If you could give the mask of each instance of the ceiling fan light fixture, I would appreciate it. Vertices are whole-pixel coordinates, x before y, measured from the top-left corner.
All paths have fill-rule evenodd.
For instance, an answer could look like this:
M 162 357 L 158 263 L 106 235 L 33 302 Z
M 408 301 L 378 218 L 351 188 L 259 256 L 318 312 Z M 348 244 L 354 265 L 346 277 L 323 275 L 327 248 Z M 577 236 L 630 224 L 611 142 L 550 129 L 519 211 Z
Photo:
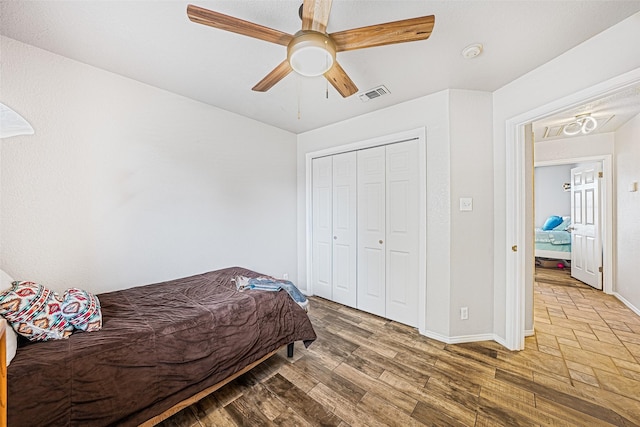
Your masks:
M 299 31 L 290 42 L 287 49 L 289 63 L 292 69 L 301 75 L 310 77 L 322 75 L 332 67 L 335 61 L 335 54 L 336 50 L 333 41 L 325 34 L 314 31 Z

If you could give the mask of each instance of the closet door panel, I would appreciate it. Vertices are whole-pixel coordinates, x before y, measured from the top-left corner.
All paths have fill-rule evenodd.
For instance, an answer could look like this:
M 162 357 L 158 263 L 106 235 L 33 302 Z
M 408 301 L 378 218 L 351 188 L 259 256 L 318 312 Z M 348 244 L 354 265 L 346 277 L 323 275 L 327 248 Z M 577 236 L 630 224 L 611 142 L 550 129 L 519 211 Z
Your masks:
M 411 290 L 411 275 L 409 270 L 410 266 L 410 253 L 403 251 L 397 251 L 391 250 L 388 254 L 388 265 L 389 273 L 388 275 L 390 287 L 389 298 L 391 303 L 397 305 L 404 307 L 410 306 L 412 302 L 409 298 L 413 294 Z
M 385 316 L 386 285 L 385 270 L 385 206 L 386 202 L 385 191 L 385 147 L 378 147 L 359 151 L 357 155 L 358 211 L 358 255 L 357 294 L 357 308 L 381 316 Z
M 332 205 L 332 157 L 325 157 L 312 160 L 312 186 L 313 190 L 312 199 L 312 233 L 312 285 L 314 294 L 332 300 L 332 248 L 333 244 Z
M 356 185 L 356 152 L 333 155 L 333 213 L 332 217 L 333 223 L 333 274 L 332 278 L 333 284 L 332 292 L 334 301 L 352 307 L 356 307 L 357 296 L 356 291 L 357 234 Z
M 408 141 L 403 143 L 393 144 L 386 147 L 386 228 L 386 317 L 408 325 L 418 326 L 418 261 L 419 239 L 418 233 L 419 225 L 418 192 L 418 141 Z

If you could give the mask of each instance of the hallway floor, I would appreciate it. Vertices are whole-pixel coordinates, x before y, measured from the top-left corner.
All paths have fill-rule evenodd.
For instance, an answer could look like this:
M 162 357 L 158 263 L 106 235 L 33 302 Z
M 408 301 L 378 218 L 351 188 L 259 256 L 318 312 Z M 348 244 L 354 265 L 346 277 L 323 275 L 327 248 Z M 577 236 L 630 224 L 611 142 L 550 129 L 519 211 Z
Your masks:
M 640 318 L 615 297 L 592 288 L 572 278 L 568 269 L 550 269 L 537 267 L 536 271 L 534 293 L 534 313 L 535 335 L 526 339 L 526 350 L 537 352 L 553 373 L 559 376 L 581 394 L 590 394 L 596 389 L 600 390 L 604 398 L 615 405 L 625 405 L 633 410 L 636 420 L 640 420 Z

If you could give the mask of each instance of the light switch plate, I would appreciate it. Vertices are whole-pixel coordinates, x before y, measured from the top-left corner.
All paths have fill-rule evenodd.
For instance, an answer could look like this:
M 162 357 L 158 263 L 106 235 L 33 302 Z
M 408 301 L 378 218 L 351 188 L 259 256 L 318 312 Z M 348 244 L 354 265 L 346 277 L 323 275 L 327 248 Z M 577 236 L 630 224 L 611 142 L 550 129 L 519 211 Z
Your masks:
M 460 198 L 460 211 L 472 211 L 473 209 L 473 199 L 471 198 Z

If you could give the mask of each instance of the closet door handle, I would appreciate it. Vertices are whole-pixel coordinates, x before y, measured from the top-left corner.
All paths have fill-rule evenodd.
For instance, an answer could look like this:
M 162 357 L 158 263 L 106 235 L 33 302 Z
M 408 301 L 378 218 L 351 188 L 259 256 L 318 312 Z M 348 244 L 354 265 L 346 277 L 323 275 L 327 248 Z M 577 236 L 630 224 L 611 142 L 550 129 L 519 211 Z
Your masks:
M 336 240 L 337 240 L 337 236 L 333 236 L 333 239 Z

